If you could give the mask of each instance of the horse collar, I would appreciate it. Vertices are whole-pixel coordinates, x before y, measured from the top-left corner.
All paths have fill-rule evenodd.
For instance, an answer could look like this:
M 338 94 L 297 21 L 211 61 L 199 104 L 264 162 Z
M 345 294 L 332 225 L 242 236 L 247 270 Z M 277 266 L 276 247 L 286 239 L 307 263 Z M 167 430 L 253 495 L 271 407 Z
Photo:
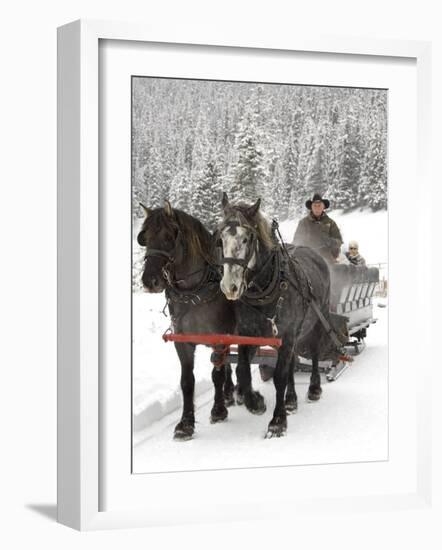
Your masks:
M 282 292 L 283 292 L 287 289 L 287 285 L 281 276 L 281 258 L 280 251 L 276 250 L 273 254 L 270 255 L 259 271 L 248 284 L 244 296 L 245 301 L 251 304 L 258 305 L 264 305 L 272 303 L 280 297 Z M 271 273 L 268 282 L 262 290 L 256 281 L 257 277 L 267 268 L 268 265 L 271 269 Z M 251 290 L 254 287 L 259 290 L 254 292 Z

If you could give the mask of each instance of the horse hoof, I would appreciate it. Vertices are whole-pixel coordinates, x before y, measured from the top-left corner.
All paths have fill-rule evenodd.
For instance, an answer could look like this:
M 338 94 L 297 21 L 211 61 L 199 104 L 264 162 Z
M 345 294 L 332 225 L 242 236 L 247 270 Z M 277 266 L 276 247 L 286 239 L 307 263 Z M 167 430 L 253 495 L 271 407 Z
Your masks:
M 287 436 L 286 435 L 286 430 L 278 430 L 272 429 L 271 431 L 269 428 L 265 436 L 265 439 L 278 438 Z
M 174 440 L 179 441 L 187 441 L 193 438 L 194 430 L 194 426 L 187 422 L 180 421 L 175 428 L 174 433 Z
M 307 396 L 307 401 L 312 402 L 318 401 L 320 399 L 322 392 L 322 388 L 318 387 L 320 388 L 309 388 L 309 390 Z
M 236 393 L 236 403 L 238 406 L 242 406 L 244 403 L 244 395 L 237 392 Z
M 226 407 L 213 407 L 211 412 L 210 421 L 211 424 L 218 423 L 224 421 L 227 417 L 228 415 L 228 411 Z
M 263 396 L 259 392 L 255 391 L 246 395 L 245 399 L 245 403 L 246 407 L 251 414 L 261 415 L 266 412 L 266 405 Z
M 224 398 L 225 406 L 228 407 L 235 405 L 235 400 L 232 392 L 228 394 L 224 394 Z
M 269 424 L 267 432 L 265 438 L 268 439 L 277 437 L 277 438 L 285 436 L 287 431 L 287 419 L 284 417 L 278 417 L 273 419 Z
M 188 441 L 192 439 L 193 439 L 193 433 L 189 433 L 180 431 L 176 431 L 175 430 L 173 439 L 176 441 Z
M 293 391 L 289 391 L 291 392 L 287 392 L 285 399 L 285 408 L 286 412 L 291 413 L 297 410 L 298 406 L 296 393 Z
M 298 408 L 298 405 L 297 400 L 286 400 L 285 402 L 285 406 L 286 412 L 291 413 L 296 412 Z

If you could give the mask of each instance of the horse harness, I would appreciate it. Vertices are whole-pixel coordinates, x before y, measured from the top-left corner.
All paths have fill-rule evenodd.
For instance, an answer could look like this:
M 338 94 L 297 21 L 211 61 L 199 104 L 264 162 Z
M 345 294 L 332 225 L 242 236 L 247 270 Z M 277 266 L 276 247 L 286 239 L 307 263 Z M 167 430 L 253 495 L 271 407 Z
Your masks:
M 284 293 L 288 290 L 289 284 L 293 286 L 301 296 L 304 310 L 311 305 L 327 333 L 337 347 L 341 347 L 338 337 L 321 311 L 313 294 L 313 288 L 310 280 L 297 260 L 289 255 L 288 251 L 280 235 L 277 223 L 274 219 L 272 226 L 273 232 L 279 235 L 278 245 L 268 257 L 257 273 L 247 283 L 247 276 L 250 270 L 248 265 L 254 253 L 257 253 L 258 239 L 257 228 L 243 224 L 236 220 L 231 220 L 222 226 L 231 228 L 240 226 L 248 228 L 252 234 L 251 245 L 245 258 L 222 257 L 222 263 L 243 266 L 243 279 L 246 289 L 241 298 L 242 302 L 247 306 L 253 308 L 255 312 L 262 313 L 255 308 L 276 303 L 273 317 L 265 317 L 271 324 L 274 337 L 278 332 L 276 322 L 285 297 Z M 187 278 L 203 270 L 203 274 L 195 289 L 180 289 L 177 285 L 178 281 L 174 279 L 171 268 L 175 264 L 177 247 L 180 236 L 179 227 L 174 248 L 171 252 L 158 249 L 147 249 L 145 255 L 145 261 L 150 257 L 163 257 L 167 260 L 162 269 L 162 273 L 168 285 L 166 289 L 166 305 L 183 304 L 202 305 L 210 302 L 221 293 L 220 284 L 220 275 L 217 267 L 207 262 L 205 267 L 187 276 Z M 255 281 L 272 262 L 273 266 L 268 283 L 263 288 Z M 290 263 L 294 268 L 294 277 L 290 270 Z M 174 325 L 178 319 L 172 314 L 172 318 Z M 298 330 L 298 336 L 302 328 L 302 323 Z
M 333 329 L 321 310 L 314 295 L 312 283 L 297 259 L 290 255 L 279 231 L 277 222 L 273 219 L 272 228 L 273 235 L 278 242 L 278 246 L 273 250 L 256 274 L 247 283 L 247 275 L 250 270 L 248 264 L 253 255 L 257 250 L 258 237 L 256 228 L 233 220 L 225 223 L 221 229 L 240 226 L 248 228 L 252 233 L 252 242 L 245 259 L 237 258 L 223 257 L 221 262 L 233 265 L 239 265 L 243 267 L 243 280 L 246 289 L 240 298 L 241 302 L 255 311 L 264 315 L 271 324 L 273 336 L 277 335 L 278 331 L 276 322 L 285 298 L 285 293 L 291 284 L 302 298 L 303 309 L 305 314 L 309 305 L 311 305 L 326 332 L 332 340 L 337 349 L 341 349 L 342 345 Z M 255 281 L 271 263 L 273 264 L 270 278 L 264 289 Z M 276 302 L 275 309 L 272 317 L 266 316 L 256 308 L 271 304 Z M 295 338 L 299 336 L 303 327 L 303 323 L 300 324 Z M 258 290 L 253 290 L 254 286 Z
M 150 248 L 146 249 L 144 260 L 146 261 L 149 257 L 157 257 L 166 258 L 166 262 L 161 269 L 163 276 L 168 285 L 166 289 L 166 307 L 169 303 L 190 304 L 195 305 L 208 303 L 221 293 L 220 284 L 219 286 L 220 277 L 216 267 L 207 262 L 204 267 L 187 275 L 188 278 L 202 271 L 202 276 L 195 288 L 190 289 L 182 289 L 177 284 L 186 280 L 184 279 L 176 280 L 172 271 L 173 267 L 176 263 L 176 258 L 178 247 L 178 243 L 181 237 L 181 232 L 179 228 L 175 243 L 174 249 L 170 252 L 159 249 L 154 249 Z

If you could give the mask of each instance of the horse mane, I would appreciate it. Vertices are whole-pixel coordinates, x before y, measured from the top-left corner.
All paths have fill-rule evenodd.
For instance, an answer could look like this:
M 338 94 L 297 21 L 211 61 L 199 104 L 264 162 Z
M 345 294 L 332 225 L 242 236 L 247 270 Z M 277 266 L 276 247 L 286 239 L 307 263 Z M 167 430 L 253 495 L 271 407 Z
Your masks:
M 272 230 L 271 225 L 267 219 L 259 210 L 254 216 L 250 216 L 250 209 L 252 206 L 240 201 L 238 204 L 227 206 L 226 218 L 230 218 L 232 216 L 236 216 L 238 220 L 243 224 L 252 226 L 256 231 L 259 239 L 268 250 L 274 250 L 277 246 Z
M 212 237 L 210 233 L 198 219 L 178 209 L 173 209 L 173 216 L 168 215 L 163 207 L 152 210 L 144 222 L 143 229 L 149 232 L 158 233 L 162 228 L 166 227 L 172 232 L 177 228 L 180 230 L 187 253 L 194 259 L 198 257 L 203 257 L 209 263 L 213 263 L 212 252 Z

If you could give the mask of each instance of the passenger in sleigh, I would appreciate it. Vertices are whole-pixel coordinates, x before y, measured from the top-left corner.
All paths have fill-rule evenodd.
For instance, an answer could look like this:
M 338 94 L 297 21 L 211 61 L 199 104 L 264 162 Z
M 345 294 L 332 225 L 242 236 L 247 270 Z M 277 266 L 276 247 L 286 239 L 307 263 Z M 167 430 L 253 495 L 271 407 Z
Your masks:
M 356 240 L 352 240 L 349 244 L 347 253 L 345 251 L 345 255 L 349 262 L 357 266 L 365 266 L 366 264 L 365 258 L 361 256 L 359 252 L 359 246 Z
M 326 214 L 325 210 L 329 208 L 330 204 L 328 199 L 322 198 L 320 194 L 315 193 L 312 199 L 306 201 L 305 206 L 309 210 L 309 214 L 300 221 L 297 227 L 293 240 L 293 245 L 304 246 L 308 246 L 314 249 L 330 264 L 336 263 L 340 253 L 341 246 L 343 242 L 340 231 L 336 223 Z

